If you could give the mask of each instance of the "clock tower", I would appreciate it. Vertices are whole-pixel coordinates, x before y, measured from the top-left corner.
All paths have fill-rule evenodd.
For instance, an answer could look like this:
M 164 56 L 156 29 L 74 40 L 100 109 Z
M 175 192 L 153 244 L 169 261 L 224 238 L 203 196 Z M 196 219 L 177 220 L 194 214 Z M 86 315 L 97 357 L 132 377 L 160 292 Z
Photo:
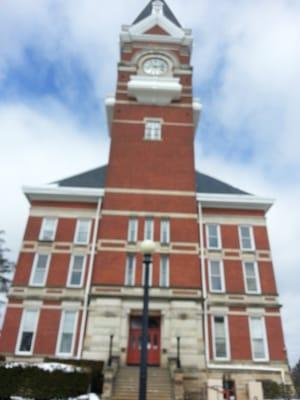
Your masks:
M 117 347 L 121 349 L 120 358 L 123 365 L 139 364 L 140 354 L 135 342 L 140 334 L 144 273 L 138 244 L 145 239 L 155 240 L 157 251 L 153 258 L 150 276 L 150 336 L 153 341 L 149 348 L 149 364 L 167 366 L 170 355 L 176 352 L 176 336 L 180 329 L 190 330 L 188 348 L 182 352 L 182 362 L 203 368 L 202 325 L 199 312 L 201 308 L 201 278 L 199 258 L 195 167 L 194 162 L 194 137 L 198 122 L 201 106 L 192 96 L 192 68 L 190 64 L 192 44 L 191 31 L 183 29 L 165 2 L 156 0 L 150 2 L 132 25 L 122 27 L 120 38 L 121 48 L 116 92 L 115 96 L 106 100 L 111 146 L 107 170 L 100 228 L 100 242 L 111 244 L 96 256 L 93 284 L 110 296 L 105 303 L 99 303 L 98 313 L 105 312 L 105 307 L 114 308 L 120 319 L 115 319 L 115 324 L 121 324 L 122 329 Z M 106 353 L 106 347 L 92 347 L 83 354 L 88 357 L 98 351 L 101 359 Z M 122 244 L 128 228 L 128 235 L 124 251 L 116 251 L 114 242 L 119 240 Z M 89 331 L 97 322 L 90 315 L 87 336 L 93 335 Z M 106 326 L 112 321 L 98 317 L 102 324 Z

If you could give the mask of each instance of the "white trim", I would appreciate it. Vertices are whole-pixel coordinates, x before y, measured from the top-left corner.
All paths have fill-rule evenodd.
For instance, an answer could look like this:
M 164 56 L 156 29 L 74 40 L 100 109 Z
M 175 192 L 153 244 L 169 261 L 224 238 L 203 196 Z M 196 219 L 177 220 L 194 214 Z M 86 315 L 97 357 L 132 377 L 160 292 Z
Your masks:
M 128 230 L 127 239 L 129 243 L 135 243 L 137 242 L 138 234 L 138 218 L 134 216 L 133 216 L 129 218 L 128 225 Z M 131 224 L 134 223 L 134 237 L 132 241 L 130 235 L 130 234 L 132 230 L 131 228 Z
M 99 198 L 104 196 L 104 189 L 85 188 L 71 187 L 66 188 L 57 186 L 59 185 L 48 185 L 37 187 L 23 186 L 23 192 L 29 201 L 35 200 L 48 201 L 46 200 L 67 201 L 74 201 L 90 203 L 97 203 Z
M 279 373 L 281 376 L 281 380 L 283 384 L 286 384 L 285 374 L 285 370 L 282 368 L 277 368 L 262 366 L 257 365 L 237 364 L 214 364 L 210 363 L 206 365 L 208 369 L 227 370 L 233 370 L 238 371 L 240 370 L 245 371 L 266 372 L 271 373 L 269 372 Z
M 168 218 L 162 218 L 160 222 L 160 243 L 163 247 L 164 246 L 170 245 L 170 219 Z M 163 223 L 167 223 L 167 241 L 163 241 Z
M 54 241 L 56 236 L 57 227 L 58 223 L 58 218 L 54 217 L 46 216 L 48 217 L 44 217 L 41 226 L 39 236 L 39 241 L 46 241 L 44 242 Z M 43 234 L 45 227 L 47 219 L 48 220 L 52 220 L 54 221 L 54 225 L 52 235 L 53 236 L 49 239 L 43 239 Z
M 167 18 L 163 13 L 153 12 L 152 14 L 137 23 L 130 26 L 124 25 L 122 27 L 121 37 L 121 41 L 135 40 L 135 36 L 141 36 L 145 39 L 145 36 L 154 36 L 152 35 L 145 35 L 145 32 L 149 31 L 153 27 L 157 25 L 169 34 L 172 37 L 167 36 L 167 41 L 170 41 L 171 38 L 183 41 L 184 39 L 188 39 L 192 40 L 190 30 L 186 30 L 178 26 Z M 166 35 L 154 35 L 155 39 L 157 36 L 162 39 Z
M 162 123 L 160 119 L 154 119 L 146 118 L 144 124 L 144 140 L 149 141 L 160 141 L 162 138 Z M 157 128 L 159 125 L 159 129 L 153 128 L 154 124 L 157 124 Z M 157 136 L 153 133 L 156 132 L 156 129 L 158 132 L 158 136 Z
M 74 355 L 74 351 L 76 336 L 78 322 L 78 318 L 79 314 L 78 310 L 64 308 L 61 313 L 60 323 L 58 336 L 57 337 L 56 349 L 55 354 L 58 356 L 63 357 L 67 357 L 65 358 L 71 357 Z M 71 351 L 70 353 L 61 353 L 59 350 L 61 344 L 62 334 L 62 330 L 64 322 L 65 317 L 65 313 L 75 313 L 75 318 L 73 334 L 72 338 Z
M 144 239 L 147 240 L 145 239 L 149 240 L 153 240 L 154 236 L 154 218 L 151 216 L 147 216 L 145 217 L 144 226 Z M 146 230 L 147 225 L 147 221 L 150 221 L 151 223 L 151 237 L 149 238 L 147 238 L 146 231 L 147 233 L 147 228 Z
M 89 244 L 90 240 L 90 236 L 91 230 L 92 220 L 88 218 L 78 218 L 76 223 L 76 227 L 74 236 L 73 243 L 79 245 L 85 245 Z M 87 238 L 85 242 L 80 242 L 77 237 L 79 233 L 79 230 L 80 224 L 82 221 L 86 221 L 89 223 L 88 226 Z
M 269 361 L 269 353 L 267 336 L 266 331 L 265 318 L 259 315 L 255 316 L 253 315 L 248 317 L 248 322 L 250 334 L 251 350 L 252 356 L 252 360 L 258 362 L 265 362 Z M 264 346 L 265 356 L 264 358 L 256 358 L 254 354 L 253 337 L 253 330 L 251 322 L 252 319 L 260 319 L 262 323 L 263 335 Z
M 124 284 L 126 286 L 131 287 L 135 286 L 136 280 L 136 255 L 132 253 L 128 253 L 126 259 L 125 275 L 125 279 Z M 129 257 L 132 257 L 133 259 L 133 274 L 132 272 L 133 278 L 133 282 L 131 283 L 128 282 L 128 273 Z
M 209 259 L 208 262 L 209 283 L 210 292 L 213 293 L 225 293 L 225 288 L 224 269 L 224 264 L 222 260 L 218 259 Z M 219 263 L 220 271 L 221 289 L 222 290 L 217 290 L 212 288 L 212 281 L 211 266 L 211 262 L 217 262 Z
M 248 294 L 261 294 L 261 290 L 260 277 L 258 269 L 258 265 L 256 261 L 253 261 L 243 260 L 242 264 L 243 268 L 243 275 L 245 291 Z M 256 291 L 252 291 L 248 289 L 246 271 L 245 263 L 249 263 L 253 264 L 254 268 L 255 277 L 256 281 L 257 290 Z
M 222 244 L 221 231 L 220 224 L 214 223 L 209 223 L 207 224 L 206 225 L 206 243 L 207 249 L 212 250 L 221 250 L 222 248 Z M 217 228 L 217 232 L 218 246 L 216 247 L 211 247 L 209 244 L 209 226 L 216 226 Z
M 160 271 L 159 278 L 159 282 L 160 288 L 168 288 L 170 285 L 170 257 L 167 255 L 160 254 L 160 268 L 159 273 Z M 167 280 L 166 285 L 163 285 L 162 282 L 162 259 L 165 258 L 166 258 L 167 261 L 166 266 Z
M 274 203 L 274 199 L 266 198 L 250 195 L 244 195 L 222 194 L 197 193 L 197 200 L 202 202 L 202 207 L 212 208 L 239 209 L 268 211 Z
M 69 268 L 67 282 L 67 287 L 70 288 L 81 288 L 83 285 L 85 274 L 86 268 L 87 258 L 85 254 L 72 254 L 69 265 Z M 81 279 L 80 284 L 76 285 L 75 284 L 71 284 L 71 279 L 73 271 L 74 265 L 74 261 L 75 257 L 83 257 L 82 271 L 81 275 Z
M 31 271 L 30 279 L 29 282 L 29 286 L 36 287 L 45 287 L 48 275 L 51 258 L 51 254 L 49 253 L 40 251 L 35 254 L 34 259 L 33 265 Z M 38 284 L 33 282 L 33 280 L 35 273 L 38 261 L 38 257 L 41 255 L 42 256 L 47 256 L 47 261 L 45 270 L 44 279 L 42 283 Z
M 255 251 L 256 247 L 255 246 L 255 241 L 254 237 L 253 226 L 248 224 L 242 224 L 238 226 L 239 238 L 239 242 L 241 251 L 246 252 L 250 252 Z M 251 243 L 251 248 L 243 248 L 242 228 L 249 228 L 250 239 Z
M 219 314 L 212 314 L 211 317 L 211 324 L 212 330 L 211 328 L 212 334 L 213 356 L 214 360 L 227 361 L 231 360 L 230 349 L 229 336 L 228 319 L 227 315 L 222 314 L 218 313 Z M 217 357 L 216 354 L 215 332 L 215 323 L 214 318 L 219 318 L 224 318 L 225 337 L 226 347 L 226 353 L 227 353 L 226 357 Z
M 21 322 L 19 326 L 18 336 L 15 350 L 15 354 L 25 356 L 32 355 L 33 353 L 37 331 L 38 321 L 39 323 L 40 310 L 38 307 L 30 306 L 32 307 L 27 307 L 23 309 L 22 315 Z M 35 322 L 33 329 L 33 335 L 31 345 L 31 350 L 30 352 L 24 351 L 20 351 L 19 348 L 20 347 L 23 330 L 24 321 L 25 317 L 26 311 L 36 311 L 37 313 L 36 319 Z

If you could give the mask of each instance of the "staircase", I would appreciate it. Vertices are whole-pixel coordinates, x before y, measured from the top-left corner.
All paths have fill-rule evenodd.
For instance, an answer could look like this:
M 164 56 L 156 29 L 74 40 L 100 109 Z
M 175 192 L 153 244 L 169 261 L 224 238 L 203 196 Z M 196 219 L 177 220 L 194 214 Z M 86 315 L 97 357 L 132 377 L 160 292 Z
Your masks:
M 138 400 L 139 382 L 139 367 L 121 367 L 118 371 L 113 390 L 112 400 Z M 171 381 L 168 369 L 156 367 L 147 368 L 147 400 L 172 400 L 172 388 Z

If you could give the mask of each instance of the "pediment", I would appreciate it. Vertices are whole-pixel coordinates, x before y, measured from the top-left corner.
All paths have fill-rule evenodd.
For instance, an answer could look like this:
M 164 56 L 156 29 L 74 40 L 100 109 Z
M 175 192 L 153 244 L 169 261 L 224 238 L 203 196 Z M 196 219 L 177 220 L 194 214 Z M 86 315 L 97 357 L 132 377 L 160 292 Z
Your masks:
M 151 35 L 163 35 L 170 36 L 170 34 L 168 32 L 158 25 L 156 25 L 144 32 L 144 34 Z

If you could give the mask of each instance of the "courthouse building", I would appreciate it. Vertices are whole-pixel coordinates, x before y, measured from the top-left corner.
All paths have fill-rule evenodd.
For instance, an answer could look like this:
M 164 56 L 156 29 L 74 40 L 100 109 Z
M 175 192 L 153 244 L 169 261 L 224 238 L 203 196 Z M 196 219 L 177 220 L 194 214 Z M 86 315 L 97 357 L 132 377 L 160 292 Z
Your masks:
M 108 361 L 110 338 L 113 334 L 113 355 L 119 358 L 120 368 L 139 364 L 144 271 L 139 246 L 144 239 L 153 239 L 157 246 L 150 272 L 149 365 L 167 368 L 176 355 L 177 336 L 181 339 L 181 362 L 185 391 L 201 392 L 204 387 L 219 388 L 226 384 L 238 398 L 259 397 L 261 380 L 270 380 L 290 384 L 290 378 L 280 312 L 281 307 L 275 280 L 265 216 L 272 205 L 272 200 L 256 196 L 195 170 L 194 143 L 202 106 L 193 96 L 192 32 L 182 27 L 165 1 L 154 0 L 150 2 L 133 23 L 122 27 L 120 37 L 120 55 L 115 96 L 107 98 L 105 103 L 111 144 L 108 165 L 42 187 L 24 187 L 24 193 L 30 205 L 29 216 L 8 303 L 0 344 L 0 352 L 9 360 L 42 360 L 47 357 L 74 358 Z

